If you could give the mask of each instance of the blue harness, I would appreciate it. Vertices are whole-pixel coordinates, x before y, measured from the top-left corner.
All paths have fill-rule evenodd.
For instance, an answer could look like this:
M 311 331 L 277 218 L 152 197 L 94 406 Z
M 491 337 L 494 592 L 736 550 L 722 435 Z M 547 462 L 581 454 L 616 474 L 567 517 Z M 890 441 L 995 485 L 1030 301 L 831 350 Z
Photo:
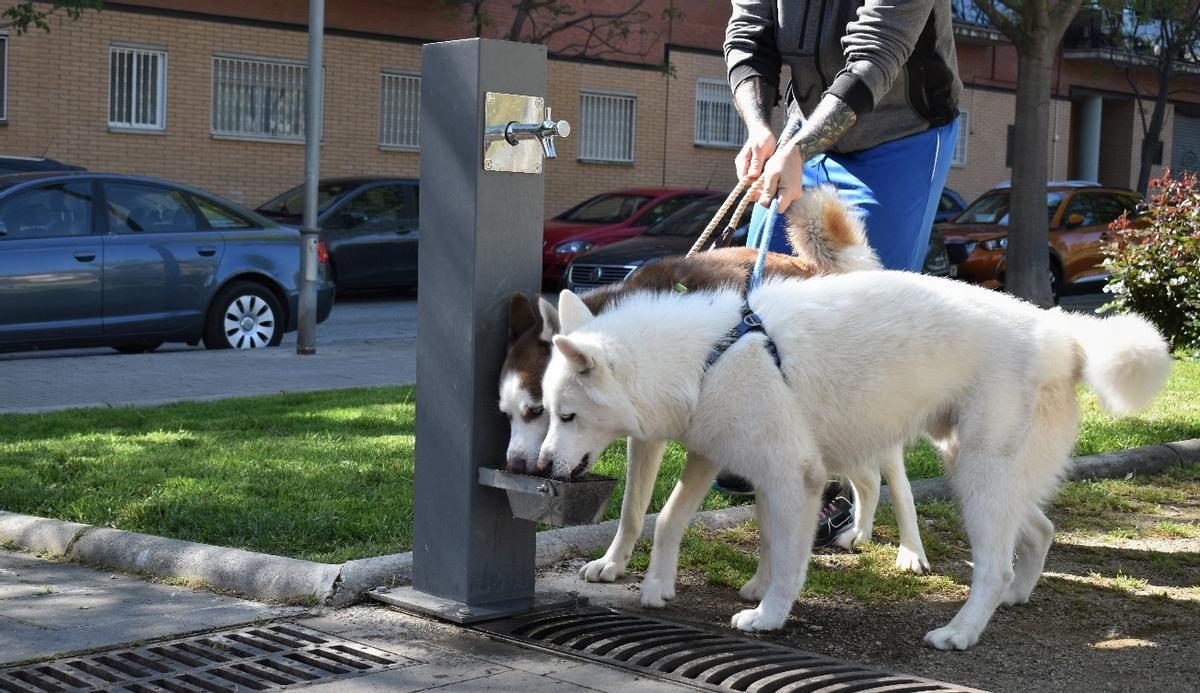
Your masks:
M 777 368 L 781 370 L 781 361 L 776 345 L 764 328 L 762 319 L 749 307 L 748 298 L 750 291 L 760 286 L 771 236 L 778 214 L 778 198 L 774 198 L 770 207 L 766 226 L 760 239 L 757 259 L 749 276 L 740 311 L 741 318 L 738 324 L 713 345 L 705 366 L 706 371 L 735 343 L 748 334 L 758 333 L 764 335 L 766 348 Z

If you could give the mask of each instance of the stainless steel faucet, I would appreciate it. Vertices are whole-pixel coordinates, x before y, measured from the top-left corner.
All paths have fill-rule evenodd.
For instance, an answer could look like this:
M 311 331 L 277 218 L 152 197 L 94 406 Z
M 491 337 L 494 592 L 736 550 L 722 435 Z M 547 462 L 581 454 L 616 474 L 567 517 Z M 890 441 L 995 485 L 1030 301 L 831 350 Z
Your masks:
M 571 129 L 568 122 L 564 120 L 553 121 L 549 106 L 545 110 L 545 119 L 540 123 L 531 124 L 511 122 L 504 128 L 504 138 L 510 144 L 515 146 L 521 141 L 537 138 L 540 142 L 547 158 L 557 158 L 556 150 L 554 141 L 555 137 L 568 137 Z

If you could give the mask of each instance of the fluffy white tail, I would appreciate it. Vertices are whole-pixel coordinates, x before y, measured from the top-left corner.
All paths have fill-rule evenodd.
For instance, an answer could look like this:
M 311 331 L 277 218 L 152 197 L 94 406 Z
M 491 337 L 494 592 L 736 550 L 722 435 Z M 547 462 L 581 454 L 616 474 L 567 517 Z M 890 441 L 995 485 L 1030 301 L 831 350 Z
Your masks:
M 1171 368 L 1171 358 L 1167 344 L 1156 328 L 1142 316 L 1131 313 L 1102 319 L 1084 315 L 1063 313 L 1070 318 L 1071 332 L 1083 351 L 1082 378 L 1098 395 L 1103 407 L 1112 414 L 1119 416 L 1135 413 L 1148 405 L 1163 386 Z

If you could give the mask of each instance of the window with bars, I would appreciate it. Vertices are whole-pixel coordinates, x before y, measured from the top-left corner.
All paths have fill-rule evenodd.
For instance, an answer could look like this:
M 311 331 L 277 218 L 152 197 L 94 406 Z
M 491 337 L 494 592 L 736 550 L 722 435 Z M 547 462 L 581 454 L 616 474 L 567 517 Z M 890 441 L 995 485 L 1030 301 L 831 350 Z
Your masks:
M 8 54 L 8 36 L 0 33 L 0 121 L 7 121 L 7 116 Z
M 970 115 L 969 111 L 960 111 L 958 130 L 953 157 L 951 162 L 953 166 L 967 166 L 968 143 L 970 128 Z
M 698 145 L 738 148 L 744 144 L 747 138 L 747 130 L 734 106 L 732 96 L 727 82 L 721 80 L 699 79 L 696 90 L 694 143 Z
M 212 134 L 222 136 L 301 141 L 305 138 L 305 112 L 307 67 L 302 64 L 283 61 L 253 58 L 213 56 L 212 106 Z
M 109 126 L 114 128 L 148 130 L 161 130 L 165 128 L 165 94 L 167 54 L 162 51 L 127 47 L 113 46 L 110 50 Z
M 578 159 L 586 161 L 632 163 L 634 159 L 636 112 L 636 97 L 585 92 L 581 93 L 580 140 Z
M 419 147 L 419 122 L 421 77 L 414 75 L 384 72 L 381 75 L 380 98 L 380 146 L 388 147 L 415 149 Z

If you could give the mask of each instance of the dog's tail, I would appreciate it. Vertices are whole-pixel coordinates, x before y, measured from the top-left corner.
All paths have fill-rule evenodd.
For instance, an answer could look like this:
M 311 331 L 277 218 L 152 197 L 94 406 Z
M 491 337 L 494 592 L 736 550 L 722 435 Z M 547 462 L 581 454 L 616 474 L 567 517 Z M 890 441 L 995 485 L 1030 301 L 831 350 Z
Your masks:
M 1073 353 L 1071 370 L 1076 381 L 1082 379 L 1098 396 L 1103 407 L 1112 414 L 1122 416 L 1134 413 L 1147 406 L 1163 386 L 1171 368 L 1171 356 L 1166 342 L 1156 328 L 1145 317 L 1132 313 L 1103 318 L 1054 309 L 1054 313 L 1065 320 Z
M 789 206 L 785 214 L 788 220 L 788 237 L 796 255 L 808 261 L 814 268 L 823 273 L 842 273 L 860 270 L 881 269 L 881 263 L 873 249 L 867 244 L 864 226 L 859 216 L 839 196 L 835 187 L 824 185 L 807 190 Z

